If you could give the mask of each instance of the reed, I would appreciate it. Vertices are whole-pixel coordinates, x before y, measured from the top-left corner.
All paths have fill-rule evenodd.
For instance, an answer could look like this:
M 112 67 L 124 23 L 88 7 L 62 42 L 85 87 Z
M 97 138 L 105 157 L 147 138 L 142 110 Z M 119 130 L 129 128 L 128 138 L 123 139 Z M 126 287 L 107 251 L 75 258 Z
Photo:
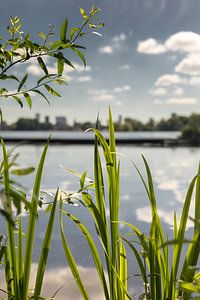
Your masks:
M 144 292 L 139 298 L 149 300 L 190 299 L 191 293 L 200 290 L 200 285 L 197 283 L 200 277 L 200 273 L 196 273 L 197 264 L 200 251 L 200 232 L 199 228 L 200 212 L 199 208 L 200 198 L 200 167 L 197 175 L 193 178 L 189 186 L 185 199 L 179 224 L 178 224 L 175 212 L 174 217 L 173 240 L 169 240 L 168 235 L 163 228 L 158 214 L 157 203 L 151 171 L 146 159 L 142 156 L 146 172 L 147 181 L 143 176 L 139 169 L 135 166 L 142 181 L 148 197 L 150 206 L 152 219 L 149 228 L 149 234 L 145 235 L 142 231 L 133 224 L 123 222 L 132 232 L 137 237 L 140 247 L 137 246 L 125 236 L 121 236 L 119 231 L 120 187 L 120 162 L 117 160 L 113 121 L 112 120 L 111 110 L 109 110 L 109 140 L 107 141 L 98 129 L 89 129 L 94 131 L 95 135 L 94 156 L 94 182 L 88 182 L 85 172 L 84 174 L 73 173 L 80 178 L 80 189 L 73 195 L 68 195 L 63 198 L 63 202 L 67 202 L 74 197 L 76 202 L 78 196 L 80 202 L 86 206 L 92 216 L 96 229 L 96 233 L 100 241 L 105 257 L 105 268 L 104 261 L 100 261 L 100 254 L 88 229 L 84 226 L 82 222 L 61 207 L 61 211 L 60 216 L 65 215 L 74 222 L 85 238 L 89 246 L 95 266 L 97 270 L 104 295 L 106 299 L 114 300 L 119 299 L 131 299 L 128 290 L 128 260 L 125 246 L 129 247 L 138 264 L 144 285 Z M 193 235 L 190 240 L 186 240 L 186 229 L 192 197 L 196 188 L 195 199 L 194 230 Z M 102 152 L 106 167 L 106 178 L 102 171 L 102 158 L 100 155 L 100 148 Z M 188 246 L 185 259 L 181 260 L 181 255 L 183 251 L 183 246 Z M 79 273 L 72 272 L 75 279 L 80 278 Z M 93 188 L 95 195 L 92 198 L 90 191 Z M 84 285 L 81 280 L 81 294 Z M 67 258 L 69 264 L 72 253 Z M 105 213 L 108 206 L 109 215 Z M 105 272 L 108 274 L 108 280 L 104 279 L 106 278 Z M 87 300 L 89 296 L 87 293 L 87 297 L 82 297 Z M 78 272 L 78 268 L 76 264 L 76 272 Z M 76 263 L 73 257 L 74 265 Z
M 4 181 L 0 183 L 4 186 L 3 190 L 5 195 L 5 201 L 4 210 L 6 213 L 7 219 L 6 217 L 7 233 L 8 238 L 7 245 L 1 246 L 1 259 L 4 255 L 5 276 L 7 288 L 5 292 L 8 299 L 27 300 L 30 298 L 29 281 L 32 261 L 32 257 L 35 240 L 35 232 L 38 215 L 38 208 L 40 197 L 40 190 L 43 168 L 48 146 L 48 142 L 45 146 L 37 169 L 32 195 L 32 199 L 30 203 L 26 200 L 24 190 L 15 189 L 13 182 L 10 178 L 11 168 L 14 165 L 8 161 L 10 157 L 3 141 L 1 141 L 3 152 L 3 164 L 2 169 Z M 36 279 L 35 286 L 32 298 L 35 299 L 41 299 L 41 289 L 51 241 L 55 215 L 57 201 L 59 192 L 57 190 L 53 203 L 40 255 Z M 28 226 L 27 231 L 24 235 L 22 225 L 22 218 L 19 214 L 16 218 L 15 211 L 13 210 L 14 204 L 19 210 L 18 214 L 21 210 L 21 205 L 24 204 L 29 208 L 28 215 Z M 23 249 L 23 237 L 25 240 L 25 249 Z M 19 238 L 15 239 L 15 234 L 16 232 Z

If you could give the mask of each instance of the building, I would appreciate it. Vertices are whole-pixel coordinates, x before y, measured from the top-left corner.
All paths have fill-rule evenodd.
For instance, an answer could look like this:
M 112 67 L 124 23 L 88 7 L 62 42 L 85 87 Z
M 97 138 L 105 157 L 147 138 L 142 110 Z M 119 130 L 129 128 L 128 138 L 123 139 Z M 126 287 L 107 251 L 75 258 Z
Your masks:
M 56 124 L 55 125 L 56 129 L 66 129 L 67 127 L 67 121 L 66 117 L 62 116 L 57 116 L 56 119 Z

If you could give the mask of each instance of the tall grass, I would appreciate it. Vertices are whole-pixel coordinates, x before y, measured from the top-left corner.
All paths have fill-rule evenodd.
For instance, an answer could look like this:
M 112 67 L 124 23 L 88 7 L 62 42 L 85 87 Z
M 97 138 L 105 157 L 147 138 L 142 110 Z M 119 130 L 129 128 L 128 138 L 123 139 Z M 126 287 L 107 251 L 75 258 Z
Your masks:
M 151 170 L 145 158 L 142 156 L 146 172 L 147 182 L 139 169 L 135 166 L 142 181 L 148 197 L 151 211 L 151 223 L 149 229 L 149 234 L 145 235 L 142 231 L 133 224 L 125 223 L 137 238 L 140 246 L 139 248 L 125 236 L 121 236 L 119 231 L 120 187 L 120 162 L 117 160 L 115 140 L 111 111 L 109 111 L 109 140 L 107 141 L 98 129 L 92 129 L 95 134 L 94 159 L 94 185 L 95 199 L 90 195 L 88 189 L 93 186 L 88 184 L 86 178 L 86 174 L 73 173 L 80 178 L 80 188 L 74 196 L 79 195 L 83 204 L 87 207 L 92 217 L 96 228 L 96 232 L 101 244 L 105 258 L 105 263 L 100 261 L 100 255 L 92 237 L 87 229 L 82 222 L 61 207 L 61 226 L 63 221 L 62 214 L 66 215 L 74 222 L 85 238 L 88 243 L 99 277 L 103 292 L 106 299 L 114 300 L 119 299 L 131 299 L 128 290 L 128 263 L 125 245 L 130 248 L 131 252 L 137 261 L 144 284 L 144 292 L 139 299 L 156 300 L 163 300 L 186 299 L 190 299 L 191 293 L 200 289 L 200 285 L 195 284 L 200 277 L 200 273 L 195 274 L 197 264 L 200 251 L 200 228 L 199 230 L 200 212 L 199 206 L 200 200 L 200 181 L 199 168 L 198 173 L 192 180 L 189 186 L 185 199 L 179 224 L 175 212 L 174 217 L 173 239 L 169 241 L 168 234 L 164 231 L 159 217 L 156 198 Z M 196 189 L 195 196 L 194 231 L 190 241 L 186 240 L 186 232 L 192 198 L 196 184 Z M 70 263 L 72 255 L 68 244 L 67 248 L 69 253 L 66 256 L 83 297 L 83 299 L 89 299 L 89 295 L 85 296 L 83 293 L 86 289 L 78 272 L 78 268 L 73 257 L 73 269 Z M 100 155 L 101 148 L 106 167 L 106 181 L 102 171 L 102 159 Z M 183 251 L 183 246 L 185 242 L 189 243 L 185 258 L 181 259 Z M 109 215 L 106 214 L 106 207 L 108 207 Z M 106 272 L 109 280 L 105 280 L 106 276 Z M 71 202 L 73 195 L 69 196 Z M 66 196 L 63 201 L 68 201 Z M 65 234 L 62 227 L 62 235 Z M 76 266 L 76 272 L 74 272 L 74 266 Z M 66 248 L 67 240 L 64 243 Z
M 10 168 L 14 165 L 8 161 L 10 157 L 3 141 L 1 141 L 3 152 L 3 164 L 2 168 L 3 176 L 3 181 L 5 198 L 4 203 L 4 210 L 9 218 L 7 216 L 6 229 L 8 238 L 7 245 L 3 247 L 4 253 L 5 276 L 7 288 L 5 292 L 9 299 L 24 300 L 28 300 L 30 296 L 29 285 L 29 281 L 31 269 L 33 249 L 34 247 L 36 226 L 38 215 L 38 206 L 40 198 L 40 190 L 43 168 L 48 146 L 48 142 L 43 151 L 37 170 L 32 195 L 32 199 L 30 203 L 26 200 L 24 192 L 14 188 L 13 182 L 10 178 Z M 41 251 L 34 290 L 33 295 L 33 299 L 41 299 L 41 289 L 49 251 L 54 223 L 55 214 L 58 197 L 58 192 L 57 190 L 53 203 Z M 13 202 L 19 209 L 18 214 L 21 210 L 21 205 L 24 203 L 29 210 L 28 215 L 28 227 L 24 237 L 22 226 L 22 218 L 19 214 L 16 219 L 16 214 L 13 208 Z M 25 250 L 23 246 L 23 237 L 25 240 Z M 17 230 L 18 239 L 15 239 L 15 234 Z M 15 227 L 18 223 L 18 229 Z
M 129 278 L 128 267 L 130 263 L 127 254 L 127 246 L 130 253 L 134 256 L 139 268 L 141 277 L 144 283 L 144 290 L 139 299 L 154 300 L 172 300 L 179 299 L 186 300 L 191 299 L 192 293 L 200 293 L 200 274 L 197 267 L 200 249 L 200 165 L 197 175 L 192 179 L 187 191 L 179 223 L 175 211 L 174 216 L 173 238 L 170 240 L 161 223 L 157 207 L 157 201 L 151 171 L 146 159 L 142 156 L 146 173 L 144 177 L 139 169 L 135 166 L 146 191 L 151 211 L 151 221 L 148 234 L 144 234 L 141 230 L 132 223 L 123 222 L 132 232 L 137 239 L 137 243 L 132 242 L 127 236 L 122 236 L 119 229 L 120 225 L 119 213 L 120 209 L 120 163 L 117 158 L 115 137 L 111 111 L 109 109 L 109 135 L 108 142 L 97 128 L 92 129 L 95 135 L 94 154 L 94 180 L 87 179 L 87 173 L 80 174 L 68 169 L 67 170 L 80 178 L 80 187 L 75 194 L 60 193 L 58 189 L 53 202 L 40 255 L 34 289 L 30 294 L 29 283 L 38 213 L 38 207 L 40 199 L 40 189 L 44 164 L 48 147 L 48 142 L 44 149 L 37 170 L 33 189 L 31 202 L 27 201 L 25 193 L 21 189 L 16 189 L 10 177 L 13 162 L 2 140 L 3 162 L 0 167 L 0 183 L 3 187 L 4 197 L 4 209 L 0 211 L 6 218 L 6 226 L 8 242 L 6 246 L 3 236 L 0 236 L 0 260 L 4 259 L 7 298 L 19 300 L 42 299 L 41 291 L 52 237 L 57 201 L 61 203 L 59 212 L 61 241 L 66 259 L 79 289 L 83 299 L 87 300 L 91 299 L 84 281 L 79 272 L 78 266 L 68 241 L 69 231 L 65 233 L 64 226 L 65 218 L 70 219 L 83 236 L 88 245 L 95 268 L 96 268 L 104 299 L 109 300 L 127 300 L 133 297 L 129 292 L 128 278 Z M 85 206 L 90 214 L 96 229 L 96 235 L 100 241 L 99 245 L 81 220 L 67 210 L 67 203 L 73 204 L 76 200 Z M 28 226 L 24 237 L 22 222 L 20 215 L 22 203 L 28 210 Z M 188 217 L 194 221 L 194 229 L 189 241 L 186 234 Z M 190 206 L 194 195 L 195 209 L 194 216 L 189 216 Z M 25 170 L 14 170 L 13 173 L 27 174 Z M 15 237 L 15 225 L 18 224 L 17 233 L 17 238 Z M 13 203 L 17 211 L 17 220 L 13 207 Z M 103 164 L 105 164 L 105 172 L 103 172 Z

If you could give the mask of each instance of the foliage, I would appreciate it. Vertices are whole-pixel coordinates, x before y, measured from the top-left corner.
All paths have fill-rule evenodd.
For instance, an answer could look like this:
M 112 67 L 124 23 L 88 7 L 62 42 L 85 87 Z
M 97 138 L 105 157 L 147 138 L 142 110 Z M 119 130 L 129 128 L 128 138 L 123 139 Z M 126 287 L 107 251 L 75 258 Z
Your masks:
M 113 300 L 118 299 L 128 299 L 131 297 L 128 292 L 128 272 L 129 258 L 126 254 L 125 244 L 129 247 L 138 264 L 141 276 L 144 283 L 144 292 L 139 299 L 156 300 L 180 299 L 185 300 L 190 299 L 191 292 L 199 292 L 199 272 L 195 273 L 197 265 L 200 249 L 200 238 L 199 223 L 196 224 L 200 217 L 199 202 L 200 204 L 200 166 L 197 174 L 192 180 L 189 186 L 184 203 L 179 225 L 176 216 L 174 212 L 174 220 L 173 239 L 169 241 L 168 234 L 164 231 L 159 217 L 151 172 L 148 164 L 144 157 L 143 157 L 147 178 L 147 183 L 137 167 L 135 166 L 146 190 L 150 205 L 152 217 L 148 235 L 146 235 L 138 228 L 133 224 L 122 222 L 132 231 L 132 235 L 137 237 L 137 241 L 133 242 L 125 236 L 121 236 L 119 231 L 120 185 L 120 165 L 116 157 L 114 130 L 111 113 L 110 111 L 109 116 L 109 141 L 107 142 L 99 130 L 93 129 L 95 135 L 94 168 L 94 182 L 86 178 L 86 173 L 81 174 L 73 173 L 80 178 L 80 189 L 74 194 L 67 195 L 61 200 L 64 202 L 80 201 L 89 211 L 93 219 L 96 228 L 96 232 L 100 241 L 105 256 L 106 266 L 106 271 L 108 275 L 108 281 L 105 283 L 105 272 L 102 268 L 104 262 L 100 259 L 100 255 L 91 235 L 85 226 L 81 221 L 61 207 L 62 212 L 60 221 L 62 230 L 62 237 L 64 236 L 62 214 L 67 215 L 76 225 L 82 233 L 88 243 L 99 277 L 104 293 L 105 299 Z M 63 243 L 66 251 L 66 257 L 71 268 L 75 278 L 79 278 L 77 282 L 84 300 L 89 298 L 89 294 L 85 296 L 86 290 L 81 279 L 72 253 L 66 239 Z M 186 239 L 186 229 L 193 192 L 196 184 L 195 200 L 194 231 L 191 240 Z M 102 170 L 102 165 L 99 151 L 99 147 L 102 149 L 106 167 L 107 180 L 105 180 Z M 184 261 L 180 260 L 183 249 L 185 243 L 189 244 Z M 109 209 L 109 217 L 107 217 L 106 210 L 107 205 Z M 103 183 L 108 181 L 108 187 Z M 69 263 L 73 261 L 73 266 Z M 95 192 L 95 198 L 92 196 Z
M 60 28 L 60 36 L 57 40 L 54 26 L 50 26 L 49 30 L 46 34 L 42 32 L 38 32 L 39 41 L 35 42 L 31 39 L 30 34 L 26 34 L 22 31 L 22 22 L 18 16 L 10 17 L 10 23 L 7 28 L 9 36 L 7 40 L 4 41 L 2 37 L 0 37 L 0 80 L 5 81 L 11 81 L 13 86 L 15 86 L 14 91 L 10 91 L 5 87 L 0 87 L 0 98 L 6 98 L 10 97 L 22 107 L 23 107 L 23 98 L 31 109 L 32 105 L 32 101 L 31 96 L 34 94 L 41 96 L 49 103 L 47 93 L 60 97 L 61 95 L 52 87 L 52 83 L 63 85 L 67 84 L 66 78 L 63 77 L 64 68 L 65 64 L 74 69 L 74 67 L 65 54 L 66 50 L 70 50 L 81 59 L 84 65 L 86 66 L 86 60 L 81 50 L 86 49 L 81 45 L 77 44 L 78 39 L 95 28 L 102 27 L 104 24 L 97 19 L 97 15 L 101 10 L 93 5 L 87 14 L 81 7 L 80 12 L 83 20 L 82 23 L 79 27 L 75 27 L 71 29 L 68 28 L 68 19 L 64 20 Z M 27 73 L 20 77 L 13 71 L 14 67 L 18 66 L 32 59 L 36 59 L 38 65 L 43 72 L 43 76 L 39 77 L 35 83 L 32 77 L 29 81 L 30 75 Z M 46 62 L 46 58 L 49 58 L 56 62 L 57 70 L 52 73 Z

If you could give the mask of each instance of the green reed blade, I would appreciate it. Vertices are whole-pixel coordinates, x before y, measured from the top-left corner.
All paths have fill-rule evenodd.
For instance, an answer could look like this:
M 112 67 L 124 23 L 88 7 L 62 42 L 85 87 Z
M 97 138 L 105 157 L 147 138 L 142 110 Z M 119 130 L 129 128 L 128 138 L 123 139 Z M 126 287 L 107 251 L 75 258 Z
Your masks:
M 94 156 L 94 173 L 95 185 L 95 189 L 96 203 L 99 211 L 107 227 L 106 208 L 105 199 L 104 186 L 102 169 L 100 157 L 98 149 L 98 142 L 96 136 L 95 137 Z
M 23 243 L 22 239 L 23 235 L 22 224 L 22 217 L 19 217 L 19 221 L 18 238 L 18 246 L 17 253 L 18 251 L 17 264 L 18 276 L 19 280 L 20 290 L 21 294 L 23 292 L 22 290 L 22 286 L 23 270 Z
M 149 284 L 147 275 L 147 271 L 145 267 L 142 258 L 141 260 L 141 255 L 142 257 L 141 251 L 138 250 L 131 242 L 124 238 L 123 239 L 128 245 L 132 251 L 137 261 L 143 281 L 146 286 L 150 285 Z
M 76 262 L 70 249 L 67 242 L 64 231 L 63 224 L 63 216 L 62 218 L 63 213 L 62 206 L 62 202 L 60 202 L 60 230 L 62 243 L 65 254 L 67 260 L 72 273 L 75 280 L 82 296 L 84 300 L 89 300 L 90 298 L 85 288 L 80 276 L 77 266 Z
M 199 256 L 200 240 L 200 232 L 197 232 L 193 237 L 186 254 L 183 265 L 180 277 L 181 280 L 191 282 L 193 281 L 195 271 L 195 267 L 197 264 Z
M 50 215 L 43 242 L 42 249 L 39 260 L 36 278 L 34 293 L 34 297 L 36 297 L 37 298 L 40 294 L 41 292 L 44 275 L 44 273 L 46 269 L 47 261 L 51 243 L 53 230 L 54 226 L 54 221 L 55 217 L 56 207 L 58 199 L 58 195 L 59 191 L 58 189 L 54 198 L 53 204 L 52 206 Z
M 10 266 L 11 270 L 10 269 L 12 281 L 11 284 L 11 293 L 16 296 L 17 300 L 19 296 L 18 276 L 17 275 L 16 255 L 15 246 L 14 232 L 14 228 L 12 224 L 7 219 L 6 223 L 8 239 L 8 249 L 7 253 L 9 262 L 10 262 Z M 11 191 L 9 175 L 8 161 L 8 157 L 6 148 L 3 140 L 1 138 L 1 143 L 3 152 L 4 180 L 5 191 L 6 201 L 6 210 L 10 215 L 11 219 L 13 218 L 12 211 L 12 206 L 10 193 Z
M 189 186 L 186 196 L 182 212 L 180 223 L 178 230 L 177 238 L 179 242 L 180 243 L 176 244 L 174 248 L 173 261 L 171 273 L 169 289 L 169 299 L 173 299 L 175 292 L 176 282 L 179 264 L 180 264 L 180 258 L 182 249 L 182 245 L 183 245 L 186 228 L 186 226 L 188 218 L 189 210 L 191 202 L 193 191 L 197 176 L 195 176 L 192 180 Z
M 24 261 L 24 268 L 23 289 L 23 300 L 27 300 L 28 298 L 28 294 L 29 282 L 30 274 L 32 259 L 33 249 L 35 237 L 35 233 L 36 225 L 38 214 L 38 205 L 40 190 L 41 181 L 42 177 L 43 169 L 46 156 L 49 143 L 49 141 L 48 141 L 44 148 L 40 161 L 38 166 L 33 189 L 32 196 L 31 204 L 32 208 L 30 212 L 27 231 L 26 236 L 25 252 Z
M 120 246 L 119 244 L 120 252 L 120 280 L 124 287 L 124 289 L 121 289 L 122 296 L 122 300 L 126 300 L 127 299 L 126 294 L 128 291 L 128 266 L 126 250 L 122 239 L 120 239 Z
M 194 233 L 200 231 L 200 226 L 196 223 L 199 221 L 200 221 L 200 164 L 199 162 L 198 172 L 198 176 L 196 181 L 196 185 L 195 200 L 195 219 L 197 222 L 195 222 L 194 231 Z
M 96 269 L 98 273 L 99 277 L 104 293 L 105 299 L 109 300 L 110 299 L 109 296 L 107 285 L 104 273 L 103 265 L 102 265 L 100 257 L 96 246 L 94 241 L 89 232 L 82 222 L 74 216 L 69 213 L 65 211 L 63 211 L 63 214 L 67 215 L 77 226 L 84 236 L 89 246 L 94 262 Z
M 116 144 L 114 130 L 114 124 L 112 118 L 112 114 L 110 106 L 109 108 L 109 143 L 110 151 L 112 155 L 114 167 L 116 167 Z

